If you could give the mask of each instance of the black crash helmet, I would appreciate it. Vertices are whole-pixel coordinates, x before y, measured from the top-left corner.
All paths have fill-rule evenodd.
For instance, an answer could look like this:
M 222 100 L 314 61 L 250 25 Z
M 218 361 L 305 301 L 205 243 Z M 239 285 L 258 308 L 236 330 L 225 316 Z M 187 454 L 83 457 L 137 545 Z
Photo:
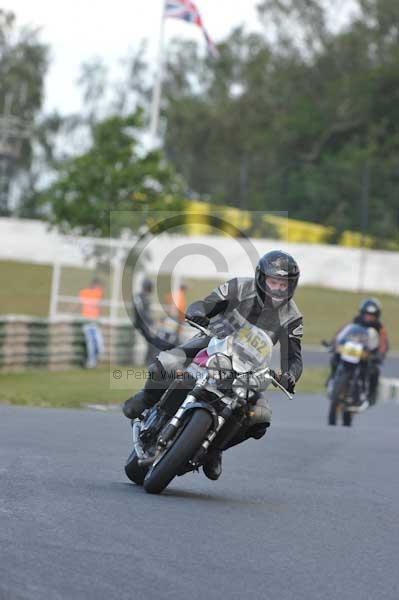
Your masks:
M 278 308 L 284 305 L 293 297 L 299 280 L 300 272 L 298 265 L 294 258 L 289 254 L 279 250 L 275 251 L 270 251 L 261 258 L 258 263 L 255 276 L 257 292 L 263 302 L 274 308 Z M 285 290 L 272 290 L 266 281 L 267 277 L 282 280 L 288 283 L 288 288 Z
M 377 299 L 373 298 L 367 298 L 360 303 L 359 310 L 359 314 L 362 319 L 366 316 L 374 316 L 376 321 L 380 319 L 381 313 L 381 303 Z

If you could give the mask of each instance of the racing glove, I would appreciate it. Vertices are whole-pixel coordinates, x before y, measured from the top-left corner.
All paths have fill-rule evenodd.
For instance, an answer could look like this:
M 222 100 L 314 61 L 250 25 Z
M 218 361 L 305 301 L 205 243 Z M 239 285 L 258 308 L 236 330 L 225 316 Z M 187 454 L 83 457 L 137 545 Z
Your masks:
M 192 307 L 194 308 L 188 310 L 186 314 L 186 319 L 190 320 L 199 325 L 206 328 L 209 324 L 209 319 L 198 307 L 196 308 Z
M 295 388 L 296 381 L 294 375 L 289 372 L 285 372 L 281 375 L 279 383 L 290 393 L 293 393 Z

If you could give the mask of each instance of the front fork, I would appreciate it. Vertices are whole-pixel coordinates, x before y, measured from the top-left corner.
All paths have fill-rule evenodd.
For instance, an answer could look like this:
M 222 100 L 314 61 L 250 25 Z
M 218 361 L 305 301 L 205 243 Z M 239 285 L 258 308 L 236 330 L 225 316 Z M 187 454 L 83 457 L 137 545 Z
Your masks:
M 197 400 L 192 394 L 188 394 L 185 400 L 174 416 L 169 422 L 161 433 L 161 434 L 158 440 L 157 449 L 161 451 L 165 448 L 169 442 L 175 435 L 180 427 L 182 418 L 185 413 L 190 406 L 197 402 Z
M 145 456 L 140 444 L 139 433 L 140 435 L 140 421 L 138 420 L 133 422 L 133 443 L 137 454 L 139 458 L 139 466 L 151 466 L 157 459 L 162 452 L 166 449 L 168 445 L 173 439 L 181 426 L 183 417 L 187 411 L 194 409 L 195 405 L 206 410 L 211 413 L 214 420 L 214 430 L 218 431 L 222 424 L 219 424 L 216 412 L 205 403 L 201 402 L 192 394 L 188 394 L 183 403 L 174 416 L 164 428 L 159 436 L 154 456 L 150 457 Z
M 239 419 L 235 417 L 234 413 L 238 406 L 234 401 L 231 404 L 226 406 L 218 417 L 218 425 L 212 430 L 211 430 L 201 446 L 198 452 L 192 461 L 194 465 L 199 466 L 202 462 L 210 447 L 214 445 L 215 449 L 223 450 L 226 446 L 236 435 L 241 428 L 246 415 L 242 415 Z
M 207 403 L 199 401 L 194 395 L 189 394 L 178 411 L 165 428 L 158 441 L 159 450 L 163 450 L 174 436 L 181 425 L 182 419 L 187 412 L 196 408 L 202 408 L 212 414 L 214 423 L 197 454 L 196 459 L 206 454 L 210 446 L 215 440 L 228 420 L 232 417 L 234 411 L 237 407 L 236 402 L 232 401 L 231 404 L 225 406 L 221 414 L 218 415 L 214 409 L 211 409 Z M 235 435 L 237 427 L 235 422 L 232 431 L 229 429 L 226 432 L 227 441 Z M 218 442 L 224 444 L 225 440 L 219 439 Z M 240 421 L 238 429 L 241 425 Z
M 219 414 L 205 402 L 199 400 L 192 394 L 188 394 L 185 400 L 174 416 L 164 428 L 158 440 L 155 456 L 151 459 L 143 459 L 138 462 L 153 462 L 159 454 L 165 450 L 170 442 L 175 436 L 182 423 L 183 418 L 186 413 L 197 408 L 201 408 L 208 411 L 211 415 L 214 421 L 213 425 L 195 457 L 190 461 L 193 466 L 198 466 L 208 451 L 212 443 L 216 441 L 216 446 L 222 449 L 226 443 L 232 439 L 240 428 L 244 418 L 234 420 L 231 427 L 227 427 L 225 431 L 221 431 L 227 421 L 231 419 L 234 411 L 238 408 L 239 402 L 232 400 L 231 403 L 225 406 L 221 414 Z

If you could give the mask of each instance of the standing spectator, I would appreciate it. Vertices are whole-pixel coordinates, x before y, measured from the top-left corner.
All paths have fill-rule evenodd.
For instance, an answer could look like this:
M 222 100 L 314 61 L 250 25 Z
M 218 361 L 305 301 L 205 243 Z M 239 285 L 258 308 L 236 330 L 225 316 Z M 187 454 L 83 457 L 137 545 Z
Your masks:
M 176 343 L 180 343 L 179 342 L 184 325 L 187 302 L 186 298 L 187 286 L 184 282 L 181 282 L 177 290 L 173 292 L 168 293 L 165 298 L 165 309 L 167 313 L 176 323 Z
M 152 329 L 154 322 L 152 311 L 152 298 L 153 284 L 151 280 L 146 277 L 143 281 L 141 290 L 134 298 L 134 326 L 144 337 L 147 343 L 145 359 L 145 363 L 147 366 L 152 363 L 156 355 L 160 351 L 150 342 L 153 335 Z
M 177 317 L 177 330 L 176 335 L 179 344 L 181 341 L 181 337 L 185 321 L 185 317 L 187 305 L 186 293 L 187 291 L 187 285 L 183 282 L 181 282 L 177 291 L 173 295 L 176 309 Z
M 99 326 L 97 322 L 100 316 L 101 306 L 101 302 L 103 298 L 104 292 L 102 284 L 98 278 L 94 278 L 89 286 L 80 290 L 79 296 L 81 311 L 81 316 L 86 322 L 83 327 L 86 346 L 86 357 L 85 368 L 96 368 L 98 360 L 104 349 L 103 337 Z
M 177 315 L 177 319 L 180 324 L 184 324 L 187 304 L 186 298 L 187 286 L 184 282 L 181 282 L 177 291 L 173 294 Z

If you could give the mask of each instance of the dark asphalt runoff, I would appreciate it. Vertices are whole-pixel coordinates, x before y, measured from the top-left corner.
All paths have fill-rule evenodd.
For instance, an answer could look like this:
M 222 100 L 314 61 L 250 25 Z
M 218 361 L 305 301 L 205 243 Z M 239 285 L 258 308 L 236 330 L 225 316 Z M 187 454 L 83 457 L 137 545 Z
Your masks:
M 326 427 L 326 401 L 320 397 L 297 396 L 293 403 L 274 393 L 273 398 L 274 424 L 262 441 L 250 441 L 225 453 L 223 477 L 216 483 L 210 482 L 201 474 L 191 474 L 176 480 L 162 496 L 150 496 L 124 478 L 123 463 L 130 443 L 130 429 L 126 420 L 117 412 L 99 412 L 0 407 L 0 598 L 10 600 L 147 600 L 262 599 L 279 600 L 399 600 L 399 405 L 389 404 L 378 406 L 357 418 L 354 429 Z

